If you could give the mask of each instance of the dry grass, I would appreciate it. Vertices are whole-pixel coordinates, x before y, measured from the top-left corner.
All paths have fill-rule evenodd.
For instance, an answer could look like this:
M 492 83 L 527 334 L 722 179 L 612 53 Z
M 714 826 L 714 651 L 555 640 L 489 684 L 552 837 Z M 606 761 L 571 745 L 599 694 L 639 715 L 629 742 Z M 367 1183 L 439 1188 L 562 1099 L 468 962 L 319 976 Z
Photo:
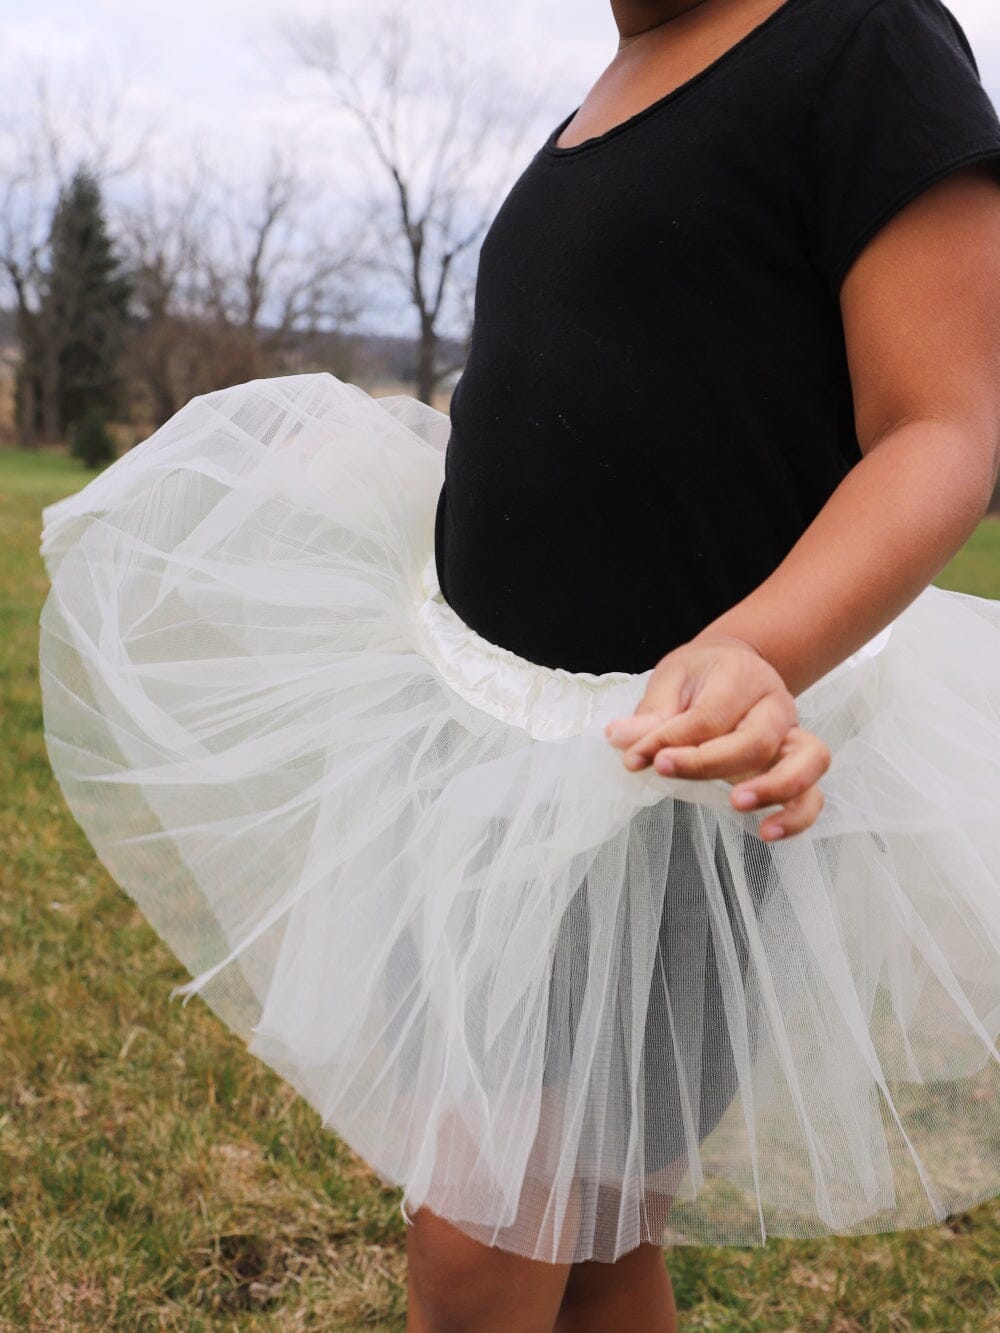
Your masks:
M 47 585 L 37 551 L 40 505 L 79 486 L 89 475 L 65 458 L 0 452 L 0 660 L 3 738 L 0 773 L 5 798 L 0 816 L 0 1013 L 0 1330 L 404 1329 L 405 1252 L 398 1200 L 274 1073 L 255 1060 L 203 1005 L 167 1005 L 166 993 L 186 976 L 125 895 L 111 882 L 61 802 L 47 763 L 41 731 L 37 677 L 37 618 Z M 886 1237 L 812 1242 L 774 1241 L 762 1250 L 681 1248 L 668 1256 L 685 1330 L 859 1333 L 863 1330 L 1000 1331 L 1000 1202 L 954 1218 L 948 1226 Z M 986 522 L 939 583 L 1000 597 L 1000 522 Z

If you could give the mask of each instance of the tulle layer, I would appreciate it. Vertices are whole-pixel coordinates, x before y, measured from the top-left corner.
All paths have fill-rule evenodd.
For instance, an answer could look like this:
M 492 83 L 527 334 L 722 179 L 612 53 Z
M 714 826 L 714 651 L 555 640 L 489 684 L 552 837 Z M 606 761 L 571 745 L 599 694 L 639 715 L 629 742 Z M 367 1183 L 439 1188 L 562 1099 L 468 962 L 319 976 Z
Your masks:
M 613 1260 L 641 1242 L 759 1245 L 769 1236 L 870 1232 L 925 1225 L 1000 1191 L 1000 603 L 930 587 L 873 641 L 798 697 L 799 721 L 831 746 L 822 815 L 807 832 L 767 845 L 754 832 L 762 816 L 734 811 L 725 781 L 691 782 L 625 769 L 602 728 L 639 704 L 649 675 L 572 673 L 531 663 L 473 633 L 440 597 L 433 561 L 433 513 L 442 482 L 448 418 L 408 398 L 376 399 L 326 374 L 257 381 L 197 398 L 77 494 L 45 509 L 42 548 L 53 584 L 41 616 L 40 661 L 48 755 L 70 808 L 104 863 L 191 975 L 173 994 L 198 995 L 389 1183 L 403 1186 L 407 1211 L 426 1205 L 478 1240 L 545 1261 Z

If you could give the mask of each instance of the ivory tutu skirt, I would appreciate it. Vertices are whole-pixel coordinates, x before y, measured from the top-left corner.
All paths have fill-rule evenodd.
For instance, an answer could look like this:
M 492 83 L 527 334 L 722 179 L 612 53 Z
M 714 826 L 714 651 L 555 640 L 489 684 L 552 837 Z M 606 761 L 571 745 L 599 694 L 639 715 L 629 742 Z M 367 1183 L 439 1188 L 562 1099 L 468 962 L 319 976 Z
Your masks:
M 1000 1193 L 1000 602 L 928 587 L 887 629 L 796 698 L 800 722 L 831 747 L 822 815 L 807 831 L 768 845 L 755 833 L 763 812 L 735 812 L 725 780 L 691 781 L 626 770 L 602 728 L 639 705 L 650 673 L 582 674 L 535 664 L 477 636 L 442 599 L 434 571 L 432 522 L 442 479 L 449 418 L 407 397 L 375 399 L 326 373 L 260 380 L 199 397 L 77 493 L 45 509 L 42 550 L 52 582 L 39 629 L 47 752 L 70 809 L 102 860 L 192 977 L 169 994 L 198 995 L 389 1184 L 403 1186 L 403 1213 L 425 1205 L 477 1240 L 544 1261 L 613 1260 L 641 1242 L 755 1245 L 772 1236 L 868 1233 L 926 1225 Z

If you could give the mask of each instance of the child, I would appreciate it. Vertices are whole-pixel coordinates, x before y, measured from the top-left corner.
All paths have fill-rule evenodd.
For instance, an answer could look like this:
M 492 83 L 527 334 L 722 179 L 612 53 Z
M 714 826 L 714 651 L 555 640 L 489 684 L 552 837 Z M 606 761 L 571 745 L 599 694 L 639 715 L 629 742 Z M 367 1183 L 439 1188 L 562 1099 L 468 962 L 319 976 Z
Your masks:
M 865 1232 L 925 1225 L 1000 1192 L 1000 604 L 930 584 L 982 518 L 996 479 L 1000 413 L 1000 127 L 963 32 L 940 0 L 613 0 L 621 47 L 582 105 L 550 134 L 504 202 L 481 248 L 472 348 L 448 418 L 407 398 L 375 400 L 326 374 L 263 380 L 199 397 L 82 491 L 46 510 L 43 547 L 53 582 L 40 629 L 48 752 L 68 802 L 104 862 L 189 970 L 196 992 L 388 1182 L 405 1186 L 411 1329 L 673 1329 L 675 1314 L 661 1244 L 762 1244 L 768 1236 Z

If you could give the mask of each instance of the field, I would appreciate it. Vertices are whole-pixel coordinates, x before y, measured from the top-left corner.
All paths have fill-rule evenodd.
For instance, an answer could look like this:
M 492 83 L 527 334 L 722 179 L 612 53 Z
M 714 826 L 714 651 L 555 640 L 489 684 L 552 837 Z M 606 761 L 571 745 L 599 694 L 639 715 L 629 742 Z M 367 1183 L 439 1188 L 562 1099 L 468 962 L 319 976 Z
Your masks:
M 60 799 L 43 746 L 36 663 L 38 614 L 48 585 L 37 552 L 41 506 L 79 487 L 90 475 L 61 455 L 0 452 L 0 784 L 0 940 L 0 1330 L 222 1330 L 404 1328 L 404 1228 L 397 1199 L 279 1078 L 255 1060 L 201 1003 L 167 1005 L 167 991 L 187 977 L 134 907 L 103 871 Z M 681 1248 L 668 1255 L 684 1329 L 755 1333 L 853 1333 L 857 1330 L 1000 1331 L 1000 1201 L 950 1219 L 948 1225 L 886 1237 L 771 1243 L 761 1250 Z M 936 583 L 1000 598 L 1000 520 L 986 520 Z

